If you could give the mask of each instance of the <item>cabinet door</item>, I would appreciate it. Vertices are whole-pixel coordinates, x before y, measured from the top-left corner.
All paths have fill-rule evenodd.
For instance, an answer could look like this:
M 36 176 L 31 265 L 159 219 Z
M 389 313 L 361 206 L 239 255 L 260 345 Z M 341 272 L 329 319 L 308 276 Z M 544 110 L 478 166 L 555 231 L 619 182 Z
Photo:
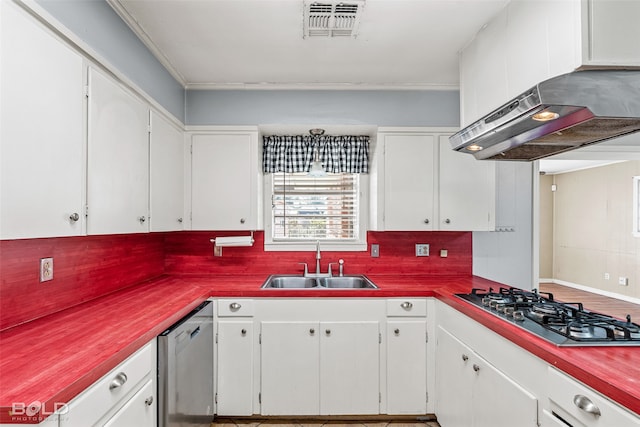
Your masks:
M 517 426 L 537 427 L 537 399 L 531 394 L 483 359 L 475 355 L 472 361 L 472 367 L 474 380 L 473 393 L 473 407 L 474 427 L 512 427 L 517 419 Z M 501 402 L 499 410 L 495 410 L 495 402 Z
M 360 322 L 320 322 L 320 415 L 365 414 L 379 414 L 379 323 L 374 321 Z
M 183 229 L 184 203 L 184 137 L 183 132 L 158 113 L 152 112 L 151 117 L 150 152 L 150 227 L 151 231 L 174 231 Z
M 6 239 L 83 235 L 84 173 L 83 104 L 84 94 L 82 58 L 38 23 L 13 2 L 1 2 L 1 61 L 2 66 L 0 95 L 1 111 L 0 141 L 1 163 L 0 238 Z
M 91 67 L 89 71 L 88 152 L 88 184 L 87 197 L 88 201 L 87 232 L 91 234 L 134 233 L 148 231 L 149 189 L 149 152 L 148 136 L 149 110 L 145 104 L 123 87 Z
M 261 415 L 319 415 L 319 324 L 315 322 L 261 322 Z
M 384 135 L 384 226 L 386 231 L 399 230 L 432 230 L 434 225 L 434 174 L 436 173 L 434 165 L 434 149 L 435 139 L 434 135 L 415 134 L 411 135 Z
M 436 373 L 435 408 L 438 421 L 442 427 L 468 427 L 473 426 L 472 391 L 472 372 L 470 364 L 471 350 L 439 326 L 437 332 L 436 365 L 437 369 Z
M 427 412 L 427 369 L 426 320 L 388 320 L 387 325 L 387 341 L 386 345 L 387 357 L 387 414 L 423 414 Z
M 257 228 L 257 136 L 253 133 L 221 133 L 219 134 L 197 135 L 192 136 L 192 230 L 252 230 Z
M 148 380 L 148 382 L 123 405 L 114 416 L 105 423 L 103 427 L 154 427 L 156 424 L 156 418 L 157 406 L 155 396 L 155 384 L 152 380 Z
M 228 416 L 249 416 L 253 414 L 253 320 L 220 320 L 218 324 L 217 341 L 217 414 Z
M 445 231 L 492 231 L 495 227 L 495 164 L 491 161 L 478 161 L 473 156 L 452 150 L 447 136 L 442 135 L 440 139 L 439 210 L 439 229 Z

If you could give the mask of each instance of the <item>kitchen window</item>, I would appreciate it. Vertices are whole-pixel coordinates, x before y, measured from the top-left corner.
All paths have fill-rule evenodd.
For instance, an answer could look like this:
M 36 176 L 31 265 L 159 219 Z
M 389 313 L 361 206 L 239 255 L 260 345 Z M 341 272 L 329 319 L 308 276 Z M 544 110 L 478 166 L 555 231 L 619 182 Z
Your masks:
M 634 176 L 633 179 L 633 235 L 640 238 L 640 176 Z
M 324 135 L 324 129 L 310 129 L 310 135 L 263 135 L 263 171 L 265 175 L 265 250 L 314 250 L 318 240 L 324 250 L 366 250 L 366 228 L 368 189 L 369 137 L 365 135 Z
M 368 189 L 368 175 L 347 173 L 329 174 L 319 177 L 310 176 L 306 173 L 291 173 L 280 172 L 265 175 L 265 250 L 315 250 L 315 242 L 320 240 L 322 249 L 341 250 L 366 250 L 366 204 Z

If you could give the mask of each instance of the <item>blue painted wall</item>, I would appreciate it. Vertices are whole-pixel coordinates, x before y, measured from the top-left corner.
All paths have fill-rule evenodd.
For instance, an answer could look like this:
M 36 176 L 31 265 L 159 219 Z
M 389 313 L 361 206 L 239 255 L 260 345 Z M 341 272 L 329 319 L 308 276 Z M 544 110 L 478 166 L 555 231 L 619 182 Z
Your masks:
M 80 38 L 110 63 L 181 121 L 185 121 L 184 107 L 185 103 L 185 91 L 179 84 L 104 0 L 36 0 L 38 4 Z
M 200 91 L 187 91 L 186 102 L 186 116 L 188 125 L 246 125 L 319 123 L 326 124 L 361 124 L 384 126 L 459 126 L 459 91 L 351 90 L 227 90 Z

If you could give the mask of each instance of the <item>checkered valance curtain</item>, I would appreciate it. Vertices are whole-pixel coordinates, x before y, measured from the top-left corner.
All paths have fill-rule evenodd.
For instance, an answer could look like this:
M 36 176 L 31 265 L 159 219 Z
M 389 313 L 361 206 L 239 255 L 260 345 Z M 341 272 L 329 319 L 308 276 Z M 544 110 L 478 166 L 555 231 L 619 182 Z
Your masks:
M 311 164 L 314 161 L 316 146 L 318 150 L 319 159 L 328 173 L 368 173 L 369 136 L 351 136 L 347 135 L 337 136 L 324 135 L 320 136 L 304 135 L 274 135 L 263 137 L 263 169 L 264 173 L 283 172 L 291 173 L 296 172 L 308 172 Z

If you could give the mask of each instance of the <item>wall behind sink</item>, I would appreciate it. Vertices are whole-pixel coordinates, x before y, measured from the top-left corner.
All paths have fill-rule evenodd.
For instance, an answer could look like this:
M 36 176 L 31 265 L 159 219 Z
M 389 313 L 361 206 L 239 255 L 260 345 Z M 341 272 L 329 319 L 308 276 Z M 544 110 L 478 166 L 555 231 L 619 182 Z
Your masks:
M 372 258 L 369 251 L 363 252 L 336 252 L 322 251 L 321 271 L 326 272 L 328 262 L 336 262 L 341 258 L 345 260 L 345 274 L 396 275 L 472 275 L 472 232 L 375 232 L 369 231 L 367 238 L 369 245 L 376 243 L 380 245 L 380 257 Z M 192 231 L 166 234 L 165 243 L 165 272 L 169 274 L 193 275 L 246 274 L 266 275 L 271 274 L 298 274 L 303 272 L 300 262 L 307 262 L 310 271 L 315 271 L 315 252 L 267 252 L 263 251 L 264 232 L 260 231 L 254 233 L 255 242 L 253 247 L 233 247 L 223 248 L 223 257 L 213 257 L 213 246 L 209 239 L 219 236 L 236 235 L 246 235 L 248 232 L 214 232 Z M 415 257 L 415 243 L 430 243 L 431 257 Z M 448 257 L 442 259 L 439 255 L 440 249 L 448 249 Z

